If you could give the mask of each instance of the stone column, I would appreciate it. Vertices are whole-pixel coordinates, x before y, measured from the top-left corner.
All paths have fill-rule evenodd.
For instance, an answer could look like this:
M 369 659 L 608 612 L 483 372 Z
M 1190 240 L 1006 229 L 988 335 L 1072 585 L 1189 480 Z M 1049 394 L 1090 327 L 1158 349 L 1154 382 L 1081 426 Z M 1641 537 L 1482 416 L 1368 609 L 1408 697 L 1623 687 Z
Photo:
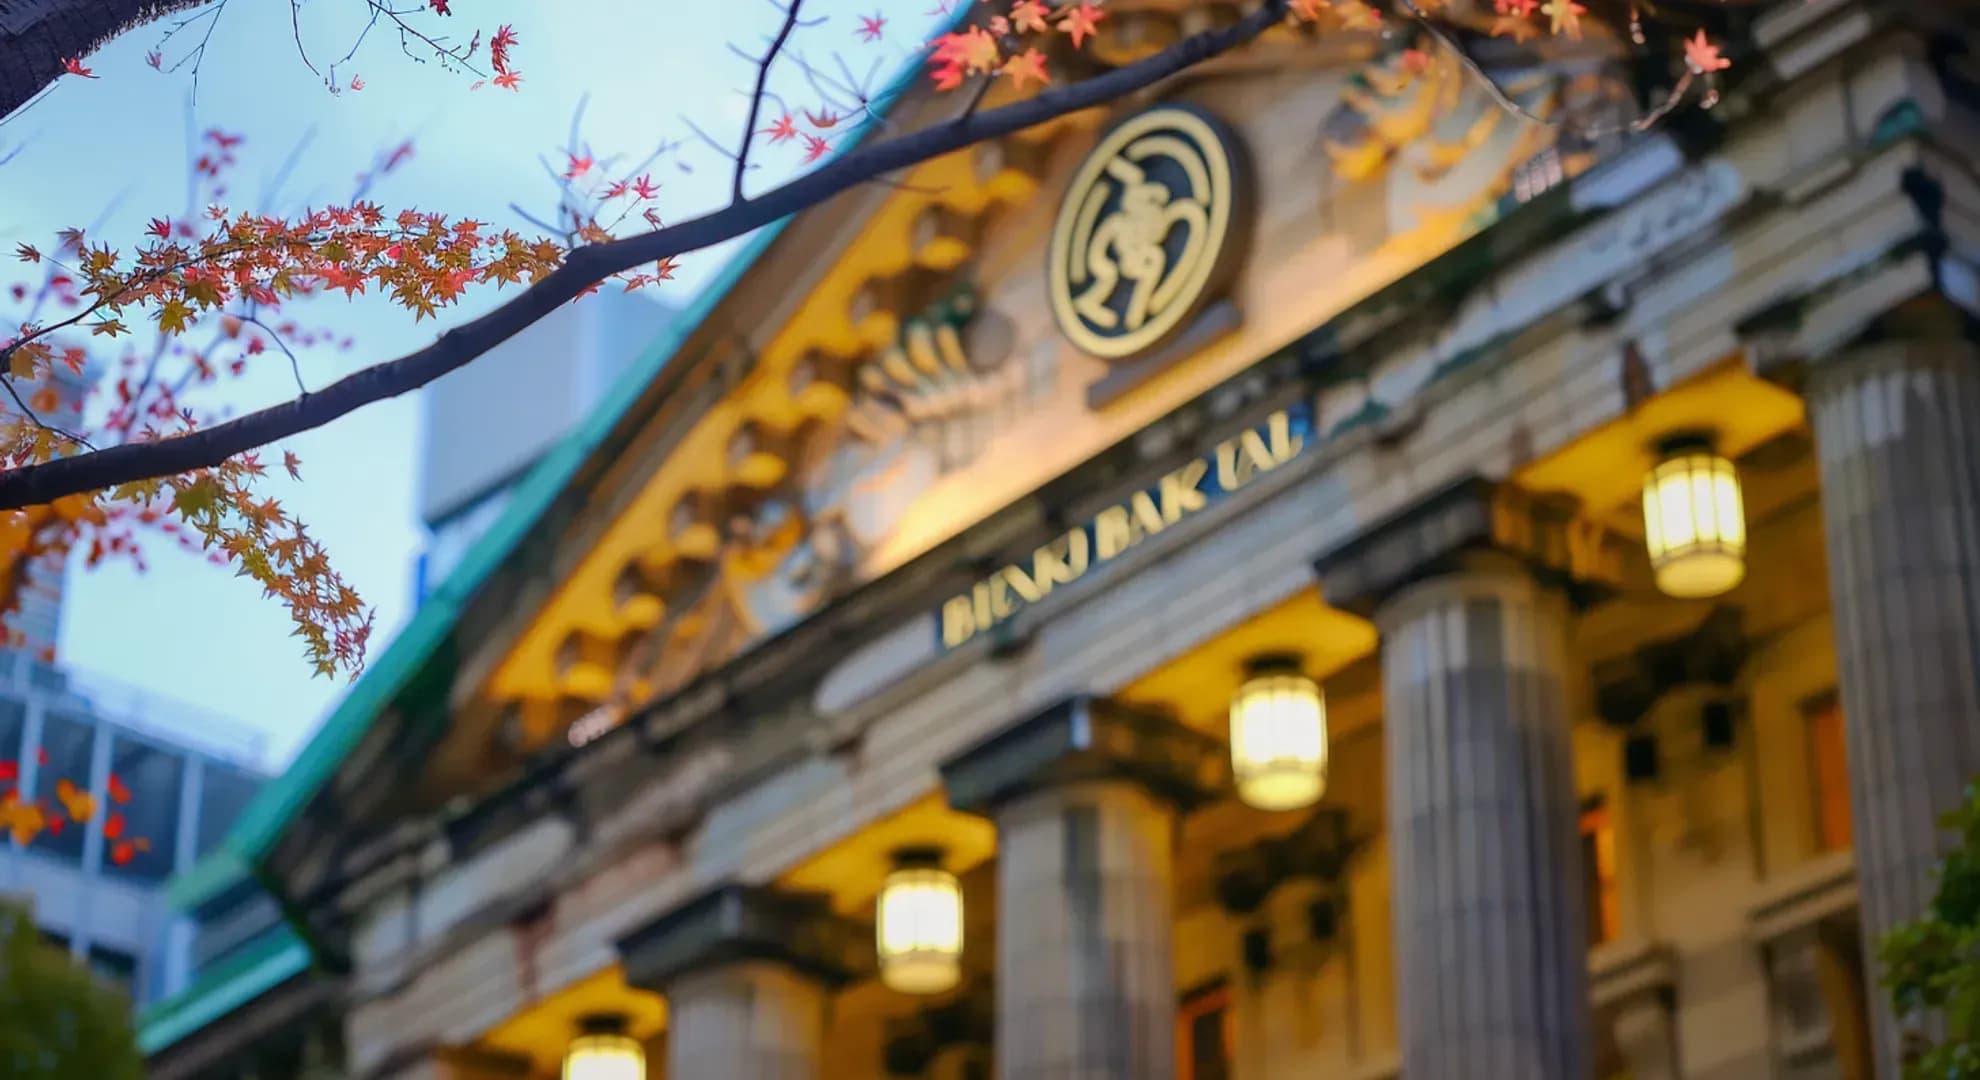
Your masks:
M 1855 847 L 1870 971 L 1882 932 L 1925 911 L 1933 892 L 1932 873 L 1948 840 L 1936 827 L 1937 816 L 1959 804 L 1963 785 L 1980 773 L 1980 520 L 1980 350 L 1967 341 L 1889 343 L 1819 362 L 1809 375 L 1809 407 L 1818 447 L 1841 698 L 1844 707 Z M 1883 995 L 1876 995 L 1873 1037 L 1880 1075 L 1898 1076 L 1899 1035 Z
M 1567 599 L 1535 573 L 1560 582 L 1598 568 L 1583 548 L 1563 542 L 1573 516 L 1502 486 L 1471 480 L 1436 495 L 1319 561 L 1322 586 L 1331 604 L 1372 611 L 1381 632 L 1389 783 L 1388 816 L 1403 1075 L 1413 1080 L 1514 1077 L 1524 1080 L 1585 1080 L 1589 1076 L 1592 1018 L 1566 679 Z
M 669 1000 L 667 1076 L 702 1080 L 809 1080 L 826 1075 L 824 1049 L 831 992 L 867 965 L 871 934 L 831 913 L 822 900 L 731 883 L 703 895 L 620 940 L 618 947 L 629 984 L 659 991 Z
M 1565 601 L 1516 568 L 1497 567 L 1439 577 L 1405 589 L 1381 609 L 1387 748 L 1390 772 L 1389 824 L 1402 991 L 1401 1024 L 1405 1075 L 1417 1080 L 1482 1076 L 1584 1080 L 1590 1068 L 1586 917 L 1580 889 L 1577 813 L 1564 693 Z
M 760 1077 L 766 1080 L 806 1080 L 823 1075 L 827 988 L 820 981 L 775 962 L 746 962 L 685 974 L 668 984 L 669 1026 L 667 1077 Z
M 990 814 L 999 829 L 995 1052 L 997 1076 L 1012 1080 L 1169 1080 L 1176 1074 L 1176 989 L 1173 970 L 1173 851 L 1177 810 L 1222 784 L 1227 770 L 1221 743 L 1163 717 L 1084 697 L 1064 702 L 973 749 L 942 768 L 950 800 L 957 808 Z

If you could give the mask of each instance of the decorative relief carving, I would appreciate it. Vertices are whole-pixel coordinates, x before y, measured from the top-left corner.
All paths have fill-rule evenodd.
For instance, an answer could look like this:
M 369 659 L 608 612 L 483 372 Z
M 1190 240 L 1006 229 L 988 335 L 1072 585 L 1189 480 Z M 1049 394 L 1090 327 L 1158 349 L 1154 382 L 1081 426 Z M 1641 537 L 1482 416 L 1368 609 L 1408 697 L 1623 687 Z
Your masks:
M 678 502 L 669 529 L 675 558 L 659 573 L 627 571 L 619 608 L 649 625 L 624 662 L 613 693 L 634 701 L 672 692 L 760 638 L 783 630 L 869 575 L 871 558 L 910 506 L 939 479 L 978 460 L 994 436 L 1050 397 L 1057 378 L 1056 364 L 1017 356 L 1009 319 L 981 309 L 973 289 L 961 285 L 903 325 L 894 343 L 853 363 L 809 359 L 791 379 L 794 399 L 831 386 L 846 404 L 836 421 L 808 424 L 773 448 L 770 433 L 745 426 L 729 444 L 731 474 L 756 479 L 757 498 L 742 505 L 700 494 Z

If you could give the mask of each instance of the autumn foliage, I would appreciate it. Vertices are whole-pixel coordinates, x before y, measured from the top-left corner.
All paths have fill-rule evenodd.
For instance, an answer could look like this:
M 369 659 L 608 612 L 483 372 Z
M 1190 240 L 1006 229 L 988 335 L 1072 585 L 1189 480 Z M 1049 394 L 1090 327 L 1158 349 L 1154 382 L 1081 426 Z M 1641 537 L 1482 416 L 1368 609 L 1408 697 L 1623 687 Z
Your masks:
M 258 363 L 297 364 L 296 346 L 341 342 L 334 331 L 305 327 L 302 314 L 329 297 L 383 296 L 418 319 L 437 318 L 472 291 L 531 285 L 570 263 L 576 254 L 636 234 L 665 234 L 661 186 L 646 166 L 631 170 L 575 144 L 560 150 L 565 191 L 557 221 L 532 220 L 527 232 L 440 212 L 391 209 L 365 197 L 285 214 L 240 211 L 216 195 L 209 204 L 155 217 L 142 237 L 100 237 L 78 228 L 14 251 L 25 277 L 10 293 L 24 312 L 0 327 L 0 374 L 14 405 L 0 432 L 5 470 L 30 470 L 113 447 L 166 444 L 195 436 L 217 418 L 198 391 Z M 301 462 L 277 447 L 188 472 L 163 470 L 102 490 L 68 492 L 50 504 L 0 511 L 0 599 L 17 596 L 25 576 L 61 557 L 142 559 L 143 543 L 160 539 L 206 552 L 288 607 L 309 664 L 327 675 L 361 669 L 371 625 L 368 609 L 305 525 L 262 489 L 272 469 L 299 476 Z M 992 85 L 1035 94 L 1097 66 L 1087 54 L 1114 15 L 1101 0 L 986 0 L 918 49 L 928 87 L 962 96 L 965 116 Z M 789 171 L 822 166 L 877 109 L 869 90 L 812 78 L 816 100 L 789 101 L 766 90 L 764 76 L 778 63 L 796 63 L 785 42 L 796 34 L 835 50 L 877 47 L 893 34 L 884 17 L 817 0 L 787 0 L 781 34 L 755 59 L 760 69 L 748 126 L 733 143 L 694 129 L 707 151 L 734 163 L 736 204 L 745 205 L 743 176 L 754 148 L 773 148 Z M 1398 48 L 1461 50 L 1466 37 L 1493 35 L 1521 42 L 1604 34 L 1621 43 L 1641 36 L 1637 6 L 1618 0 L 1629 25 L 1599 19 L 1574 0 L 1502 0 L 1460 5 L 1439 0 L 1266 0 L 1265 14 L 1308 36 L 1397 28 Z M 400 36 L 473 77 L 467 87 L 519 90 L 521 34 L 507 25 L 453 44 L 397 14 Z M 1728 67 L 1718 45 L 1700 29 L 1666 60 L 1675 78 L 1672 102 L 1647 103 L 1651 118 Z M 668 256 L 599 277 L 590 287 L 654 287 L 672 278 L 676 261 Z M 235 162 L 240 139 L 211 131 L 195 169 L 214 181 Z M 472 0 L 429 0 L 423 15 L 443 20 L 466 16 Z M 325 83 L 338 93 L 364 89 L 362 77 L 328 72 Z M 62 78 L 94 78 L 84 57 L 76 57 Z M 87 384 L 85 394 L 65 400 L 64 384 Z M 171 71 L 161 50 L 152 66 Z

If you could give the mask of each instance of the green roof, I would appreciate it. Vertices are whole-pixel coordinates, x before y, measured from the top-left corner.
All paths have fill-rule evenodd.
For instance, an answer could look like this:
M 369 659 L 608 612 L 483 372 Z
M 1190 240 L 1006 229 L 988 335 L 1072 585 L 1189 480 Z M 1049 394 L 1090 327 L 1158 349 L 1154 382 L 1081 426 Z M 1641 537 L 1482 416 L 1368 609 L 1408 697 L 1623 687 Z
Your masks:
M 255 938 L 201 974 L 187 989 L 142 1011 L 137 1019 L 139 1050 L 149 1058 L 251 1000 L 309 969 L 311 962 L 309 950 L 290 928 L 283 924 Z
M 371 664 L 284 772 L 259 790 L 230 830 L 222 845 L 168 885 L 167 900 L 178 910 L 195 911 L 245 883 L 288 826 L 332 776 L 373 723 L 428 666 L 441 658 L 463 609 L 528 536 L 581 469 L 603 445 L 669 361 L 793 220 L 790 216 L 759 229 L 654 342 L 616 380 L 586 421 L 569 433 L 523 477 L 498 520 L 474 544 L 381 655 Z M 871 100 L 868 119 L 854 132 L 846 150 L 866 139 L 912 82 L 920 66 L 911 62 L 889 87 Z M 959 5 L 954 20 L 959 21 L 968 5 Z

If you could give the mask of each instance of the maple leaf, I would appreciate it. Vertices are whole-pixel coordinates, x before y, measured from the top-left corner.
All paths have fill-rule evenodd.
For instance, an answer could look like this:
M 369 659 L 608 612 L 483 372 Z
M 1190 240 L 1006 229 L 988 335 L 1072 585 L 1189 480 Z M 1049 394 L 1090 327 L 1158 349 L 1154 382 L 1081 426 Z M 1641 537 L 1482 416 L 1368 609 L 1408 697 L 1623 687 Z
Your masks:
M 1050 12 L 1041 0 L 1018 0 L 1013 4 L 1010 14 L 1010 23 L 1019 32 L 1046 32 L 1049 28 L 1048 17 Z
M 870 43 L 881 40 L 886 20 L 882 14 L 877 12 L 871 16 L 863 16 L 859 18 L 860 25 L 856 28 L 855 33 L 862 41 Z
M 301 460 L 294 452 L 284 450 L 284 467 L 292 479 L 300 481 L 300 472 Z
M 1700 29 L 1693 38 L 1687 39 L 1683 45 L 1686 65 L 1695 74 L 1704 75 L 1728 69 L 1732 66 L 1731 61 L 1722 56 L 1719 47 L 1708 39 L 1704 30 Z
M 428 6 L 436 14 L 442 16 L 451 16 L 450 4 L 450 0 L 429 0 Z
M 91 69 L 82 65 L 79 57 L 73 57 L 62 61 L 63 70 L 67 74 L 92 79 L 96 78 Z
M 642 174 L 633 184 L 633 193 L 638 200 L 649 200 L 657 197 L 658 185 L 650 179 L 650 174 Z
M 110 773 L 108 777 L 107 791 L 112 801 L 119 804 L 127 804 L 131 801 L 132 793 L 124 781 L 114 773 Z
M 1430 55 L 1423 50 L 1415 48 L 1407 48 L 1401 55 L 1402 68 L 1406 72 L 1413 75 L 1420 75 L 1427 71 L 1430 65 Z
M 157 50 L 153 50 L 146 53 L 146 63 L 151 67 L 158 70 L 162 70 L 162 53 Z
M 154 217 L 150 222 L 146 230 L 147 234 L 163 239 L 170 239 L 172 230 L 169 220 Z
M 793 117 L 789 113 L 785 113 L 771 126 L 762 130 L 760 134 L 767 136 L 771 143 L 778 143 L 795 138 L 798 134 Z
M 656 261 L 655 266 L 655 271 L 653 276 L 655 280 L 671 280 L 677 267 L 677 263 L 673 257 L 669 256 Z
M 1022 89 L 1028 81 L 1034 81 L 1042 86 L 1050 81 L 1045 65 L 1045 56 L 1034 48 L 1030 48 L 1020 55 L 1013 56 L 1006 61 L 1002 69 L 1003 74 L 1008 75 L 1016 88 Z
M 822 137 L 810 134 L 803 135 L 805 145 L 803 161 L 807 163 L 815 162 L 824 156 L 829 150 L 829 143 Z
M 355 74 L 350 81 L 349 88 L 353 91 L 360 91 L 364 88 L 365 84 L 361 76 Z
M 594 164 L 593 157 L 588 151 L 581 156 L 576 154 L 566 154 L 570 162 L 564 175 L 565 179 L 574 179 L 584 176 L 590 171 Z
M 808 110 L 804 110 L 803 114 L 807 122 L 812 126 L 820 130 L 828 130 L 834 127 L 844 118 L 840 115 L 828 109 L 815 114 Z
M 1084 1 L 1066 10 L 1058 24 L 1060 30 L 1070 37 L 1075 49 L 1082 47 L 1086 38 L 1095 33 L 1098 23 L 1105 17 L 1105 12 L 1089 0 Z
M 39 263 L 41 256 L 37 249 L 27 243 L 23 242 L 17 244 L 16 252 L 17 256 L 21 261 L 29 263 Z
M 1580 17 L 1586 13 L 1586 8 L 1575 0 L 1548 0 L 1540 10 L 1551 19 L 1551 32 L 1556 35 L 1565 35 L 1578 40 L 1581 35 Z
M 512 71 L 504 71 L 492 80 L 494 85 L 518 91 L 521 78 L 519 73 Z

